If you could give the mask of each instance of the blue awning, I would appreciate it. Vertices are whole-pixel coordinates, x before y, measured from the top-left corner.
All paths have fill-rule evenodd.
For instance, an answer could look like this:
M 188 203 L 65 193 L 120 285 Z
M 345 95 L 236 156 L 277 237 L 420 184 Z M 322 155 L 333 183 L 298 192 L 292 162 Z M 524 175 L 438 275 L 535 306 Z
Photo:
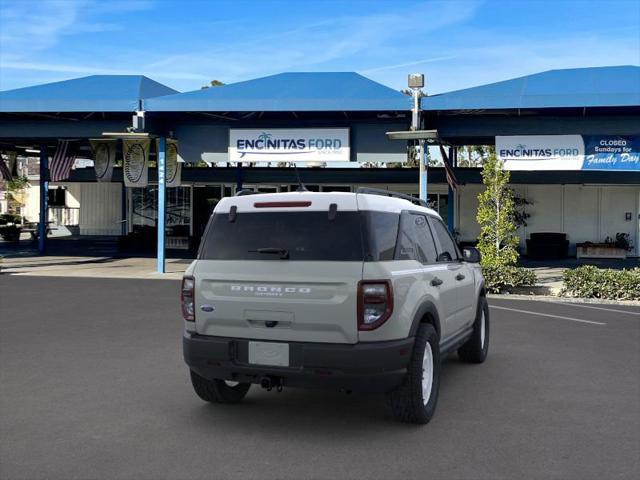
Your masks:
M 95 75 L 80 78 L 11 90 L 0 92 L 0 112 L 22 113 L 59 112 L 132 112 L 139 109 L 140 100 L 157 96 L 175 94 L 177 91 L 144 76 L 138 75 Z
M 303 73 L 284 73 L 222 86 L 150 99 L 144 102 L 145 110 L 153 112 L 201 112 L 308 111 L 406 111 L 411 109 L 410 98 L 398 91 L 373 81 L 354 72 L 305 72 Z
M 611 67 L 600 67 L 554 70 L 476 87 L 426 97 L 422 99 L 422 109 L 428 111 L 451 110 L 525 109 L 640 106 L 640 66 L 613 66 Z

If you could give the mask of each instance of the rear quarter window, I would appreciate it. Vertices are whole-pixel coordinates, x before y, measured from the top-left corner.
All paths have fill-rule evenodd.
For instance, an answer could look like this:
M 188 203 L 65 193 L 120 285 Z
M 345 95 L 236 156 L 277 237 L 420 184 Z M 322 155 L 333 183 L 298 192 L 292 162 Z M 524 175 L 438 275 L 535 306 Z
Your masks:
M 394 259 L 394 254 L 398 237 L 399 214 L 395 213 L 371 211 L 361 211 L 363 226 L 363 236 L 365 240 L 365 261 L 388 261 Z

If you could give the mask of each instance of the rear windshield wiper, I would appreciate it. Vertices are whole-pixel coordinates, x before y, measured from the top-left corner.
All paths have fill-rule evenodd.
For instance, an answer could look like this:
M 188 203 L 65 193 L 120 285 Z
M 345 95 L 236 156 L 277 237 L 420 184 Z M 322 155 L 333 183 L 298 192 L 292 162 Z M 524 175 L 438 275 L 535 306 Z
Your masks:
M 260 248 L 252 250 L 247 251 L 253 253 L 270 254 L 275 254 L 280 255 L 280 259 L 289 259 L 289 252 L 287 249 L 281 248 L 265 247 L 267 248 Z

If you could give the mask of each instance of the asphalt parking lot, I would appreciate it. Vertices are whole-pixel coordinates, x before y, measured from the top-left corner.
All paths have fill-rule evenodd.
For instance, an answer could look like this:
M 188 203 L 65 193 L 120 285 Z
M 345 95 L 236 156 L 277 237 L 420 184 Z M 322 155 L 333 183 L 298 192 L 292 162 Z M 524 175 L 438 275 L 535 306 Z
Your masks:
M 0 478 L 96 479 L 303 478 L 405 478 L 489 479 L 508 478 L 637 478 L 640 473 L 640 307 L 601 305 L 575 305 L 491 298 L 492 334 L 488 362 L 473 366 L 462 364 L 453 355 L 444 366 L 438 410 L 432 422 L 423 428 L 395 423 L 385 411 L 382 397 L 287 389 L 280 394 L 253 387 L 243 405 L 215 406 L 203 403 L 193 394 L 181 356 L 181 328 L 177 281 L 34 277 L 0 275 Z

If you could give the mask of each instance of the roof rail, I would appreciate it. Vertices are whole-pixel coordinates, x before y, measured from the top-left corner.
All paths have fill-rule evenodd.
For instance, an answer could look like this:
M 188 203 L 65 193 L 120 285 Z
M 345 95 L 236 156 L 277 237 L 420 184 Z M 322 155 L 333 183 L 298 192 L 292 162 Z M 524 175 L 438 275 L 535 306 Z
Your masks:
M 417 205 L 422 206 L 428 208 L 428 204 L 425 201 L 407 194 L 400 193 L 388 190 L 374 188 L 364 187 L 359 187 L 355 193 L 362 194 L 369 194 L 385 196 L 397 198 L 407 200 Z
M 242 196 L 258 194 L 261 193 L 248 189 L 243 189 L 241 190 L 236 192 L 234 196 Z

